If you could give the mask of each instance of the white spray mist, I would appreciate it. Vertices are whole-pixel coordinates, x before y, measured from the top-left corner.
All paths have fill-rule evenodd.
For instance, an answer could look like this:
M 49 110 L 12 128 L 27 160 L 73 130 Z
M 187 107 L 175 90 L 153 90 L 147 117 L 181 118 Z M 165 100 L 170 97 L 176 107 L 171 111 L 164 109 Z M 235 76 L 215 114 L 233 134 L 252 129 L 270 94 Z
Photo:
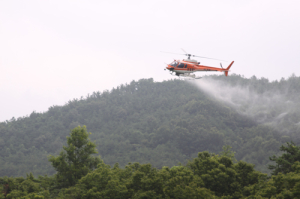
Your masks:
M 300 111 L 297 105 L 292 101 L 288 99 L 285 94 L 277 92 L 272 91 L 267 91 L 260 93 L 254 89 L 250 89 L 249 86 L 243 86 L 241 85 L 233 86 L 223 80 L 219 80 L 209 77 L 205 77 L 199 80 L 193 81 L 189 81 L 190 83 L 206 93 L 206 94 L 215 99 L 219 102 L 230 106 L 240 114 L 243 114 L 255 120 L 253 121 L 267 125 L 271 125 L 278 130 L 284 133 L 289 133 L 293 128 L 293 131 L 300 129 L 300 118 L 293 117 L 293 113 L 295 116 L 295 112 Z

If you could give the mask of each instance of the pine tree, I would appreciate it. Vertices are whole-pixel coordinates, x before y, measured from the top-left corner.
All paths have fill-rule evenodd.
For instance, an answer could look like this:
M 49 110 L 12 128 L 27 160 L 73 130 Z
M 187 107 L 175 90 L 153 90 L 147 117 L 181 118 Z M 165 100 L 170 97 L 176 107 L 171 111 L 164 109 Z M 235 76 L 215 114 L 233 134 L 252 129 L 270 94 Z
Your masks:
M 86 126 L 81 126 L 83 127 L 78 126 L 72 130 L 69 137 L 67 137 L 67 146 L 62 147 L 65 150 L 60 152 L 59 156 L 56 157 L 52 156 L 49 157 L 49 161 L 50 161 L 57 172 L 56 177 L 57 182 L 60 187 L 67 187 L 75 185 L 78 180 L 89 172 L 96 168 L 98 163 L 102 162 L 99 157 L 93 157 L 92 154 L 97 154 L 96 145 L 90 141 L 88 137 L 90 133 L 87 133 Z
M 276 175 L 280 172 L 284 174 L 286 174 L 290 172 L 294 172 L 293 164 L 297 161 L 300 161 L 300 146 L 296 146 L 294 142 L 287 142 L 287 146 L 282 145 L 280 148 L 280 151 L 286 152 L 281 155 L 278 157 L 274 155 L 270 157 L 270 160 L 276 162 L 276 165 L 269 165 L 269 169 L 272 170 L 273 170 L 271 174 Z

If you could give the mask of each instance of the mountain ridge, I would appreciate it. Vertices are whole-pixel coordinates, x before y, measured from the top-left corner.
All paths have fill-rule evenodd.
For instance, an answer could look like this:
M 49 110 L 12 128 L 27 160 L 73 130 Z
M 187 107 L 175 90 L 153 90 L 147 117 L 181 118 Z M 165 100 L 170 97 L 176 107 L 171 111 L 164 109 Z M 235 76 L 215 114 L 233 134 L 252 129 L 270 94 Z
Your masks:
M 95 92 L 85 98 L 70 100 L 65 106 L 53 106 L 45 113 L 32 113 L 27 117 L 15 119 L 0 123 L 0 144 L 1 162 L 0 176 L 23 176 L 31 171 L 35 175 L 47 174 L 52 175 L 54 171 L 47 159 L 48 154 L 57 155 L 65 142 L 65 138 L 69 133 L 71 129 L 79 125 L 86 125 L 89 132 L 92 132 L 91 140 L 96 143 L 99 154 L 106 163 L 112 165 L 118 162 L 122 167 L 129 162 L 151 163 L 154 167 L 171 166 L 177 165 L 179 161 L 184 164 L 199 152 L 204 151 L 219 153 L 224 145 L 230 145 L 236 153 L 236 159 L 256 164 L 256 169 L 267 172 L 266 165 L 270 163 L 268 157 L 278 153 L 278 149 L 281 144 L 293 138 L 293 133 L 282 135 L 273 128 L 267 125 L 259 124 L 252 118 L 238 113 L 236 109 L 229 105 L 211 97 L 196 87 L 179 80 L 172 80 L 161 82 L 155 82 L 151 79 L 142 79 L 126 85 L 122 85 L 109 91 Z M 210 76 L 215 81 L 226 81 L 227 84 L 232 85 L 240 83 L 254 85 L 261 90 L 274 86 L 274 82 L 266 82 L 259 79 L 247 79 L 237 75 L 233 75 L 226 78 L 218 76 Z M 292 81 L 300 82 L 298 77 L 292 77 L 287 80 L 282 80 L 282 83 Z M 297 92 L 292 95 L 298 97 Z

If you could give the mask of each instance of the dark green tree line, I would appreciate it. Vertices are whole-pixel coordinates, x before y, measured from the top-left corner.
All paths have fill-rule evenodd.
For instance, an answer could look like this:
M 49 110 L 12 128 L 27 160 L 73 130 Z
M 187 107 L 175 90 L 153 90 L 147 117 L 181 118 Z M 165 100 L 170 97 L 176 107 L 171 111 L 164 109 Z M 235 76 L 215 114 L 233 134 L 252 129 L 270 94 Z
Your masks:
M 159 169 L 155 168 L 150 164 L 129 163 L 124 168 L 120 168 L 118 162 L 112 167 L 106 164 L 97 157 L 92 155 L 96 153 L 95 146 L 88 138 L 89 134 L 86 130 L 85 126 L 81 127 L 80 126 L 73 129 L 67 139 L 68 143 L 58 157 L 51 156 L 49 160 L 57 171 L 55 175 L 50 177 L 46 176 L 40 176 L 36 179 L 31 172 L 26 178 L 20 177 L 13 178 L 9 177 L 0 178 L 0 183 L 2 187 L 0 198 L 14 199 L 15 198 L 27 199 L 68 198 L 72 199 L 121 198 L 156 198 L 165 199 L 174 198 L 178 199 L 191 198 L 197 199 L 216 198 L 225 198 L 229 199 L 244 198 L 300 198 L 300 163 L 298 157 L 293 155 L 300 153 L 300 147 L 292 143 L 287 143 L 287 146 L 282 146 L 281 149 L 284 153 L 276 159 L 272 159 L 276 164 L 275 169 L 283 163 L 277 159 L 288 159 L 292 164 L 290 170 L 283 173 L 279 172 L 275 173 L 269 178 L 265 174 L 255 170 L 254 165 L 241 161 L 236 162 L 233 151 L 230 146 L 224 146 L 222 151 L 219 155 L 205 151 L 198 153 L 197 157 L 191 160 L 185 165 L 173 166 L 172 168 L 166 167 Z

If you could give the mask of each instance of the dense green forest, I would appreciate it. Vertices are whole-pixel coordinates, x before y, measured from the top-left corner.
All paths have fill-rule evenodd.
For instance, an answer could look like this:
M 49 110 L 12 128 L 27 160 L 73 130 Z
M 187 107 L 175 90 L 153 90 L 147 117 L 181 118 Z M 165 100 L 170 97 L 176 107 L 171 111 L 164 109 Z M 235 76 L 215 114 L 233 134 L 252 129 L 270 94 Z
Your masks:
M 219 198 L 227 199 L 248 198 L 282 198 L 287 199 L 296 198 L 300 198 L 300 147 L 291 142 L 281 146 L 280 150 L 284 153 L 280 156 L 273 156 L 269 159 L 276 163 L 268 166 L 272 173 L 271 177 L 254 169 L 254 165 L 241 161 L 237 162 L 230 146 L 224 146 L 222 152 L 218 155 L 206 151 L 198 153 L 197 157 L 190 161 L 185 165 L 181 165 L 170 167 L 165 167 L 158 169 L 149 164 L 129 163 L 122 170 L 117 162 L 113 167 L 106 164 L 98 157 L 92 156 L 97 153 L 95 144 L 89 140 L 89 134 L 84 126 L 78 126 L 71 131 L 70 136 L 67 137 L 67 145 L 63 149 L 58 156 L 49 156 L 49 161 L 58 173 L 50 177 L 46 175 L 35 178 L 32 173 L 27 174 L 27 178 L 19 177 L 14 178 L 10 177 L 0 178 L 1 189 L 0 187 L 0 198 L 15 199 L 46 199 L 50 198 L 79 199 L 112 198 L 121 199 L 151 199 L 155 198 L 160 199 L 183 199 L 187 198 L 196 199 Z
M 0 124 L 0 176 L 24 176 L 31 171 L 34 176 L 47 174 L 52 176 L 56 172 L 48 160 L 48 155 L 58 155 L 63 145 L 66 145 L 66 138 L 72 129 L 79 125 L 86 125 L 88 131 L 92 132 L 90 138 L 95 143 L 102 160 L 107 164 L 113 166 L 117 161 L 122 169 L 130 162 L 149 163 L 155 168 L 159 169 L 165 166 L 171 167 L 177 165 L 180 161 L 183 165 L 193 158 L 198 157 L 198 152 L 205 151 L 218 154 L 222 151 L 223 146 L 230 145 L 235 152 L 235 159 L 254 164 L 256 170 L 269 173 L 267 165 L 271 163 L 269 157 L 273 155 L 280 155 L 279 147 L 284 143 L 293 140 L 296 144 L 300 143 L 298 134 L 300 125 L 300 108 L 299 104 L 300 88 L 300 78 L 293 76 L 289 78 L 271 82 L 266 79 L 253 77 L 248 79 L 238 75 L 232 75 L 228 77 L 220 76 L 212 76 L 201 79 L 197 84 L 208 82 L 212 85 L 220 85 L 229 90 L 233 88 L 249 91 L 250 95 L 255 94 L 255 100 L 243 104 L 244 100 L 233 94 L 233 102 L 240 102 L 239 106 L 217 97 L 208 90 L 199 88 L 196 84 L 178 80 L 172 80 L 161 82 L 155 82 L 151 79 L 143 79 L 120 86 L 109 91 L 95 92 L 85 97 L 71 100 L 63 106 L 52 106 L 44 113 L 33 112 L 28 116 L 20 118 L 13 118 Z

